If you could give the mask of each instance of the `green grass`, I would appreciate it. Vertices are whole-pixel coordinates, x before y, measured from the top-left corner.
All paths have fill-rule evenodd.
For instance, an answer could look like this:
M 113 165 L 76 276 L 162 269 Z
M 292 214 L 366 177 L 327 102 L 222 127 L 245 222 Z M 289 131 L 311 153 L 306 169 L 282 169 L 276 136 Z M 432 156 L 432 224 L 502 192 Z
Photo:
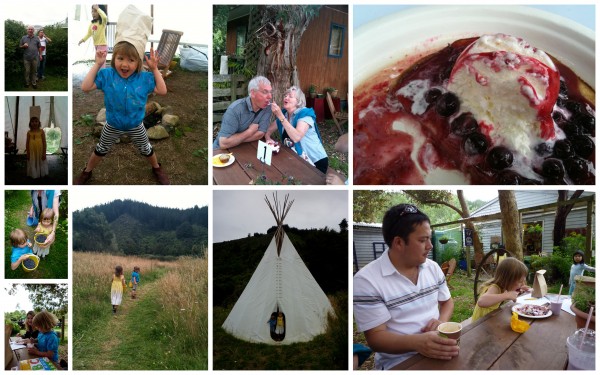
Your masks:
M 329 317 L 328 322 L 328 331 L 309 342 L 278 346 L 245 342 L 230 335 L 221 328 L 231 309 L 215 306 L 213 310 L 213 370 L 343 370 L 347 369 L 348 358 L 347 341 L 347 319 L 348 299 L 346 293 L 339 293 L 330 298 L 337 318 Z
M 40 260 L 40 263 L 36 270 L 31 272 L 25 272 L 20 265 L 16 270 L 11 270 L 11 253 L 10 232 L 16 228 L 20 228 L 26 231 L 31 242 L 33 243 L 33 236 L 35 227 L 30 227 L 26 225 L 27 213 L 31 206 L 31 198 L 28 190 L 21 190 L 17 191 L 5 191 L 5 278 L 10 279 L 68 279 L 68 222 L 67 218 L 60 218 L 56 230 L 56 241 L 51 245 L 49 254 L 45 258 Z M 66 194 L 65 190 L 62 194 Z
M 45 71 L 45 79 L 41 81 L 38 81 L 37 89 L 33 89 L 32 87 L 26 88 L 24 87 L 25 79 L 23 70 L 17 74 L 9 75 L 5 77 L 5 90 L 8 91 L 64 91 L 64 92 L 68 91 L 68 79 L 66 69 L 52 66 L 53 65 L 47 65 Z M 21 65 L 22 61 L 20 61 Z

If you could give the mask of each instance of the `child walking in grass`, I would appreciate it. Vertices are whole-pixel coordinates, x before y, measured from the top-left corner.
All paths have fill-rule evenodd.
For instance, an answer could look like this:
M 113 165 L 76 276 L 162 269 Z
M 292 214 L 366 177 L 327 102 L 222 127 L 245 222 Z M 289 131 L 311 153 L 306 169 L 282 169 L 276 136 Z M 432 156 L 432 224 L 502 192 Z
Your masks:
M 53 209 L 49 208 L 43 208 L 38 225 L 35 230 L 34 242 L 33 249 L 33 253 L 38 255 L 40 258 L 44 258 L 45 256 L 49 254 L 50 246 L 54 241 L 54 237 L 52 241 L 47 243 L 47 238 L 49 234 L 53 231 L 54 227 L 54 218 L 55 214 Z
M 29 353 L 42 357 L 46 357 L 52 361 L 58 364 L 59 357 L 58 353 L 59 343 L 58 335 L 54 331 L 54 327 L 58 324 L 58 320 L 56 316 L 46 311 L 41 311 L 34 316 L 32 321 L 33 325 L 39 332 L 37 339 L 37 348 L 33 347 L 28 349 Z
M 140 274 L 139 276 L 140 269 L 138 266 L 134 266 L 134 269 L 131 275 L 131 278 L 130 285 L 132 288 L 131 296 L 133 300 L 134 299 L 136 298 L 137 285 L 138 285 L 140 278 Z
M 125 279 L 123 273 L 123 267 L 119 265 L 115 267 L 115 272 L 112 279 L 111 292 L 111 300 L 113 308 L 113 314 L 116 314 L 117 308 L 122 302 L 123 293 L 125 286 Z
M 11 269 L 16 270 L 22 262 L 26 261 L 29 257 L 29 255 L 33 253 L 31 247 L 32 246 L 28 239 L 26 232 L 18 228 L 11 231 L 10 235 L 10 239 L 12 247 L 11 258 Z
M 494 277 L 483 284 L 480 289 L 480 296 L 475 307 L 472 318 L 472 323 L 499 307 L 502 302 L 510 300 L 515 301 L 520 292 L 527 291 L 532 289 L 525 285 L 525 280 L 528 270 L 525 264 L 517 259 L 511 257 L 505 259 L 498 264 Z

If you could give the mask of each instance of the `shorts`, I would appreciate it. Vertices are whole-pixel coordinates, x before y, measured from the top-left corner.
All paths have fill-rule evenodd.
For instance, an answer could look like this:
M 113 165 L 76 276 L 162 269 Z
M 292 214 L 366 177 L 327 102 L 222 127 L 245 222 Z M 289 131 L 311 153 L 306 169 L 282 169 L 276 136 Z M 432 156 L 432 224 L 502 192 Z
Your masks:
M 153 149 L 150 143 L 143 123 L 134 128 L 127 130 L 121 130 L 111 126 L 107 123 L 103 128 L 101 133 L 100 140 L 96 146 L 94 153 L 101 157 L 106 156 L 121 135 L 128 135 L 142 156 L 148 157 L 153 154 Z

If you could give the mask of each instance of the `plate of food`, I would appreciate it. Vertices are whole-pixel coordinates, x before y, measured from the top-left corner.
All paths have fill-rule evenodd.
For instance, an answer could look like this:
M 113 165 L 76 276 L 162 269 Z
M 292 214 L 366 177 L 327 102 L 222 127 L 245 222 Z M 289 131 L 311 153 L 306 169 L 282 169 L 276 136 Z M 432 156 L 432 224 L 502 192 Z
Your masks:
M 396 13 L 367 24 L 356 31 L 354 45 L 354 120 L 353 125 L 354 185 L 456 184 L 531 185 L 595 184 L 595 33 L 573 21 L 538 9 L 518 6 L 422 6 Z
M 213 166 L 218 167 L 226 167 L 232 164 L 235 160 L 234 156 L 235 155 L 222 153 L 223 154 L 218 154 L 213 156 L 212 161 Z
M 520 316 L 527 318 L 537 319 L 546 318 L 552 315 L 552 311 L 551 311 L 549 306 L 544 305 L 522 304 L 517 304 L 512 307 L 512 311 L 517 313 Z

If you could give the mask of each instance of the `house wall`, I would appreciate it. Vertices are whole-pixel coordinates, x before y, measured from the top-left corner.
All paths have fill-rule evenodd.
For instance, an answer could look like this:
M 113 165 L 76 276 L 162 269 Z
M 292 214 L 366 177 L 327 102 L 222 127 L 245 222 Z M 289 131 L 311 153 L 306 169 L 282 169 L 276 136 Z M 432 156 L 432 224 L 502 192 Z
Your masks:
M 237 27 L 241 25 L 247 27 L 248 22 L 250 17 L 246 16 L 232 21 L 229 21 L 227 25 L 226 48 L 227 55 L 235 55 L 236 51 L 237 33 Z M 214 58 L 220 58 L 219 56 Z
M 323 6 L 320 10 L 318 17 L 312 20 L 302 37 L 302 41 L 299 47 L 297 55 L 297 66 L 301 89 L 307 94 L 310 84 L 317 84 L 319 92 L 323 93 L 324 87 L 334 87 L 338 89 L 338 95 L 343 99 L 347 99 L 349 70 L 348 61 L 349 50 L 348 45 L 348 6 Z M 342 58 L 328 57 L 328 47 L 330 35 L 331 23 L 345 26 Z
M 373 255 L 373 243 L 384 243 L 381 227 L 370 227 L 354 225 L 353 238 L 354 251 L 355 255 L 354 262 L 358 264 L 358 270 L 367 264 L 375 259 Z M 383 245 L 386 250 L 388 245 Z M 358 271 L 355 268 L 354 271 Z

